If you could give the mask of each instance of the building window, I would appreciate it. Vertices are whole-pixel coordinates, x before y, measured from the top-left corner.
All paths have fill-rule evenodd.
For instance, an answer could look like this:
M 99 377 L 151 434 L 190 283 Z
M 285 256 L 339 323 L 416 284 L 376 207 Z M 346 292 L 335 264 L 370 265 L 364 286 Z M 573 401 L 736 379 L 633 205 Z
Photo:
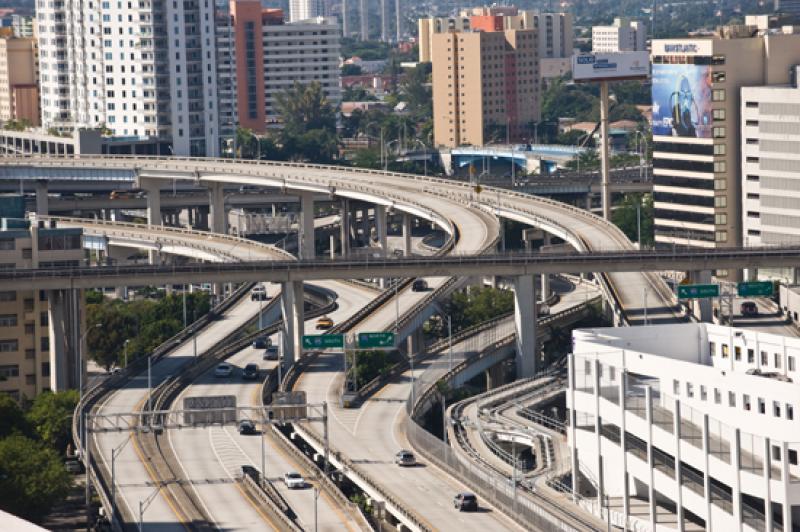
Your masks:
M 680 393 L 680 382 L 677 380 L 673 380 L 673 392 L 675 395 L 679 395 Z
M 704 401 L 707 400 L 707 390 L 705 386 L 706 385 L 700 385 L 700 399 Z
M 714 182 L 714 190 L 726 190 L 727 186 L 727 184 L 726 179 L 715 179 Z
M 755 362 L 754 355 L 754 350 L 752 349 L 748 349 L 747 352 L 747 362 L 751 364 L 752 364 Z
M 717 173 L 725 173 L 727 169 L 726 166 L 726 162 L 724 161 L 715 161 L 713 164 L 714 172 Z
M 788 403 L 784 406 L 786 406 L 786 418 L 789 420 L 793 420 L 793 405 L 792 405 Z
M 787 357 L 787 367 L 788 371 L 795 371 L 795 357 L 791 355 L 790 355 L 788 356 Z
M 726 145 L 724 144 L 714 144 L 713 150 L 713 154 L 716 155 L 725 155 L 726 153 Z
M 5 314 L 0 316 L 0 327 L 12 327 L 17 326 L 17 314 Z
M 723 126 L 719 126 L 717 127 L 713 127 L 712 134 L 713 138 L 725 138 L 726 136 L 726 128 Z
M 743 406 L 744 410 L 749 411 L 751 410 L 751 406 L 750 397 L 747 393 L 742 395 L 743 399 Z
M 0 365 L 0 378 L 11 378 L 19 376 L 19 365 Z
M 714 400 L 715 404 L 721 404 L 721 393 L 719 389 L 718 388 L 714 388 Z
M 726 82 L 726 75 L 724 71 L 719 71 L 721 72 L 713 72 L 712 75 L 712 81 L 716 83 Z
M 766 351 L 761 351 L 760 353 L 761 361 L 761 365 L 763 366 L 767 366 L 768 364 L 768 355 Z
M 686 391 L 687 395 L 690 399 L 694 397 L 694 393 L 693 384 L 688 382 L 686 384 Z
M 0 291 L 0 302 L 9 302 L 16 301 L 17 297 L 17 295 L 16 291 Z
M 766 404 L 763 398 L 758 398 L 758 409 L 760 414 L 765 414 L 766 412 Z
M 735 361 L 741 361 L 741 355 L 742 351 L 740 346 L 735 346 L 734 349 L 734 355 Z
M 714 120 L 717 121 L 724 121 L 726 118 L 726 113 L 725 109 L 713 109 L 712 114 Z
M 727 224 L 727 215 L 725 214 L 716 214 L 715 217 L 715 224 L 718 225 L 723 225 Z
M 782 355 L 778 353 L 774 353 L 774 365 L 776 369 L 781 369 L 782 367 Z
M 14 352 L 18 351 L 18 340 L 14 339 L 9 339 L 7 340 L 0 340 L 0 352 Z
M 759 106 L 758 102 L 748 102 L 750 101 L 746 102 L 746 108 L 756 108 L 756 110 Z
M 727 231 L 716 231 L 715 234 L 715 241 L 718 242 L 727 242 Z
M 710 356 L 714 357 L 716 354 L 716 346 L 715 342 L 709 342 L 709 344 Z
M 727 344 L 722 344 L 722 358 L 724 359 L 729 358 L 729 348 Z
M 715 196 L 714 199 L 714 206 L 716 207 L 725 208 L 727 205 L 727 197 L 725 196 Z
M 49 377 L 50 375 L 50 362 L 42 362 L 41 365 L 41 375 L 44 377 Z
M 773 413 L 774 417 L 781 417 L 781 410 L 780 403 L 776 401 L 773 401 Z
M 712 92 L 712 101 L 725 101 L 725 89 L 713 89 Z

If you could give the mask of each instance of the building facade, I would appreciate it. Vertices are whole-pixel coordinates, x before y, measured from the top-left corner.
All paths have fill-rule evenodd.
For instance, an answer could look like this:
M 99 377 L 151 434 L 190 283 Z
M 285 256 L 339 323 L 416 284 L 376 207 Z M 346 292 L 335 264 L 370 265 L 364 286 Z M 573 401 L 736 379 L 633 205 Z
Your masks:
M 0 122 L 12 120 L 25 120 L 32 126 L 39 126 L 39 105 L 37 53 L 36 39 L 31 38 L 22 38 L 10 37 L 0 39 Z
M 0 291 L 0 391 L 8 394 L 17 400 L 30 399 L 47 390 L 60 390 L 78 387 L 77 339 L 81 338 L 84 327 L 82 291 L 12 291 Z M 11 225 L 4 219 L 0 228 L 0 265 L 4 268 L 41 268 L 83 264 L 84 255 L 79 228 L 61 228 L 23 224 Z
M 741 103 L 742 227 L 745 246 L 783 245 L 795 246 L 800 244 L 800 88 L 796 85 L 752 87 L 743 87 L 741 91 Z M 790 282 L 795 279 L 792 271 L 786 270 L 762 270 L 758 272 L 762 277 L 784 279 Z
M 619 527 L 631 530 L 660 529 L 667 521 L 678 530 L 690 529 L 756 531 L 781 529 L 796 530 L 800 519 L 800 442 L 797 427 L 800 416 L 800 370 L 800 339 L 701 323 L 576 330 L 573 334 L 574 354 L 569 356 L 568 435 L 573 470 L 582 472 L 575 488 L 582 503 Z
M 592 27 L 592 52 L 598 52 L 646 51 L 647 29 L 644 22 L 637 20 L 622 18 L 616 18 L 611 26 L 596 26 Z
M 171 2 L 163 0 L 150 0 L 133 3 L 102 0 L 53 2 L 39 0 L 37 5 L 42 121 L 44 127 L 68 131 L 77 128 L 105 127 L 113 136 L 161 139 L 170 138 L 175 155 L 218 155 L 225 142 L 221 135 L 220 100 L 225 91 L 218 66 L 219 50 L 229 46 L 232 31 L 227 1 L 205 2 Z M 227 54 L 232 61 L 236 54 Z
M 319 17 L 324 16 L 324 6 L 322 0 L 289 0 L 289 22 L 296 22 Z
M 706 38 L 654 40 L 652 45 L 653 139 L 655 237 L 657 245 L 686 245 L 696 247 L 730 247 L 742 245 L 742 204 L 740 130 L 740 90 L 742 86 L 784 84 L 788 82 L 790 66 L 800 62 L 800 36 L 789 27 L 779 32 L 756 30 L 753 26 L 725 27 L 717 36 Z M 717 271 L 717 275 L 724 276 L 728 273 Z

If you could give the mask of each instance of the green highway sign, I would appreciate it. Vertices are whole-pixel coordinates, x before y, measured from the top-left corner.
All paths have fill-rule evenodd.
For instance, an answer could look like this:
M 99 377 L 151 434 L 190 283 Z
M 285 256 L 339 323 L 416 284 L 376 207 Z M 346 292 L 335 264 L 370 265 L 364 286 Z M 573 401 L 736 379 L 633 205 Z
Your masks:
M 687 285 L 678 285 L 677 290 L 678 299 L 686 299 L 705 298 L 718 297 L 720 292 L 718 284 L 691 284 Z
M 393 349 L 395 346 L 395 333 L 391 332 L 367 332 L 358 334 L 358 347 L 361 348 L 384 349 Z
M 761 282 L 740 282 L 737 286 L 737 292 L 738 296 L 746 297 L 749 296 L 772 296 L 774 287 L 773 283 L 770 281 L 763 281 Z
M 304 350 L 315 350 L 333 348 L 344 349 L 344 334 L 328 334 L 326 335 L 303 335 L 302 340 L 302 346 Z

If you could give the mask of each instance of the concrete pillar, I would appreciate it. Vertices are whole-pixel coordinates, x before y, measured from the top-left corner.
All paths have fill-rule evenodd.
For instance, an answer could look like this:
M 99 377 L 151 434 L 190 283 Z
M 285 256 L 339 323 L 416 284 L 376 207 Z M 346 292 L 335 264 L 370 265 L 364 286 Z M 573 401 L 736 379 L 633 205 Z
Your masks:
M 205 230 L 209 230 L 210 207 L 206 205 L 200 205 L 197 210 L 196 223 L 199 229 Z
M 361 210 L 361 220 L 363 237 L 364 245 L 367 247 L 371 246 L 371 226 L 369 218 L 369 212 L 368 205 L 364 204 L 363 208 Z
M 492 390 L 504 384 L 504 368 L 502 362 L 489 368 L 485 371 L 486 381 L 486 387 L 487 391 Z
M 591 193 L 587 193 L 585 199 L 585 208 L 588 212 L 592 210 L 592 195 Z
M 342 199 L 340 209 L 340 234 L 341 256 L 346 258 L 349 254 L 350 248 L 350 222 L 349 203 L 347 199 Z
M 304 191 L 299 194 L 301 206 L 300 213 L 300 219 L 298 237 L 298 254 L 300 259 L 315 259 L 314 218 L 314 209 L 313 192 L 308 192 Z
M 382 254 L 385 258 L 388 254 L 387 220 L 386 206 L 382 205 L 376 205 L 374 209 L 375 217 L 375 224 L 377 241 L 380 246 Z
M 514 278 L 515 312 L 516 346 L 516 356 L 517 378 L 531 377 L 536 373 L 538 352 L 536 328 L 536 296 L 533 275 L 522 275 Z
M 332 260 L 336 258 L 336 235 L 334 234 L 330 234 L 329 237 L 329 255 Z
M 210 226 L 209 228 L 211 232 L 227 234 L 227 218 L 224 203 L 224 188 L 222 183 L 213 183 L 209 185 L 209 210 Z
M 284 338 L 284 358 L 289 362 L 293 362 L 298 360 L 302 354 L 302 337 L 304 333 L 304 322 L 303 283 L 298 281 L 282 282 L 281 303 L 281 308 L 283 319 L 284 328 L 283 332 Z
M 541 293 L 540 298 L 542 302 L 547 301 L 551 294 L 550 287 L 550 275 L 546 273 L 541 273 Z
M 792 275 L 793 273 L 792 284 L 796 285 L 800 284 L 800 267 L 794 267 L 793 270 Z
M 146 191 L 146 206 L 147 223 L 150 225 L 163 225 L 163 221 L 161 209 L 159 181 L 150 179 L 140 179 L 140 187 Z M 155 265 L 160 263 L 160 253 L 155 250 L 148 250 L 148 264 Z
M 38 180 L 35 185 L 36 201 L 36 214 L 43 215 L 49 215 L 48 196 L 48 183 L 44 180 Z
M 747 277 L 745 278 L 749 281 L 757 281 L 758 279 L 758 269 L 756 268 L 748 268 L 750 269 L 746 269 Z
M 48 330 L 49 336 L 50 388 L 54 391 L 62 391 L 69 388 L 77 388 L 81 379 L 85 374 L 83 367 L 79 362 L 79 342 L 84 329 L 83 322 L 82 290 L 73 289 L 71 290 L 48 290 Z
M 706 298 L 702 299 L 694 299 L 694 315 L 702 322 L 711 323 L 713 318 L 712 309 L 712 298 Z M 707 284 L 711 282 L 711 270 L 692 271 L 691 278 L 693 284 Z
M 403 256 L 407 257 L 411 255 L 411 249 L 412 241 L 411 237 L 412 233 L 411 221 L 412 217 L 409 213 L 402 213 L 402 229 L 403 251 Z

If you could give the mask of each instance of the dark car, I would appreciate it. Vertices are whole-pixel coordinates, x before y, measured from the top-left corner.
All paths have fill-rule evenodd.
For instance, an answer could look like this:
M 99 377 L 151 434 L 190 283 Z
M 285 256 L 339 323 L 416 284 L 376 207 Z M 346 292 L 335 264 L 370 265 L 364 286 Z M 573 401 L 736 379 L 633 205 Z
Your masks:
M 238 426 L 239 434 L 244 435 L 251 435 L 257 433 L 255 424 L 253 421 L 246 419 L 240 421 Z
M 416 292 L 420 292 L 427 291 L 429 287 L 426 281 L 422 279 L 418 279 L 413 282 L 412 287 L 412 291 Z
M 758 308 L 755 302 L 751 301 L 743 301 L 740 306 L 740 311 L 741 315 L 746 316 L 757 316 L 759 313 Z
M 242 374 L 242 378 L 248 380 L 253 380 L 257 379 L 259 371 L 258 365 L 254 363 L 249 363 L 244 367 Z
M 279 351 L 277 346 L 271 345 L 266 348 L 263 354 L 263 360 L 279 360 Z
M 256 349 L 265 349 L 271 345 L 271 342 L 269 338 L 265 336 L 261 336 L 253 339 L 252 347 Z
M 470 493 L 460 493 L 455 496 L 454 501 L 454 507 L 460 511 L 478 511 L 478 503 L 477 498 L 474 494 Z

